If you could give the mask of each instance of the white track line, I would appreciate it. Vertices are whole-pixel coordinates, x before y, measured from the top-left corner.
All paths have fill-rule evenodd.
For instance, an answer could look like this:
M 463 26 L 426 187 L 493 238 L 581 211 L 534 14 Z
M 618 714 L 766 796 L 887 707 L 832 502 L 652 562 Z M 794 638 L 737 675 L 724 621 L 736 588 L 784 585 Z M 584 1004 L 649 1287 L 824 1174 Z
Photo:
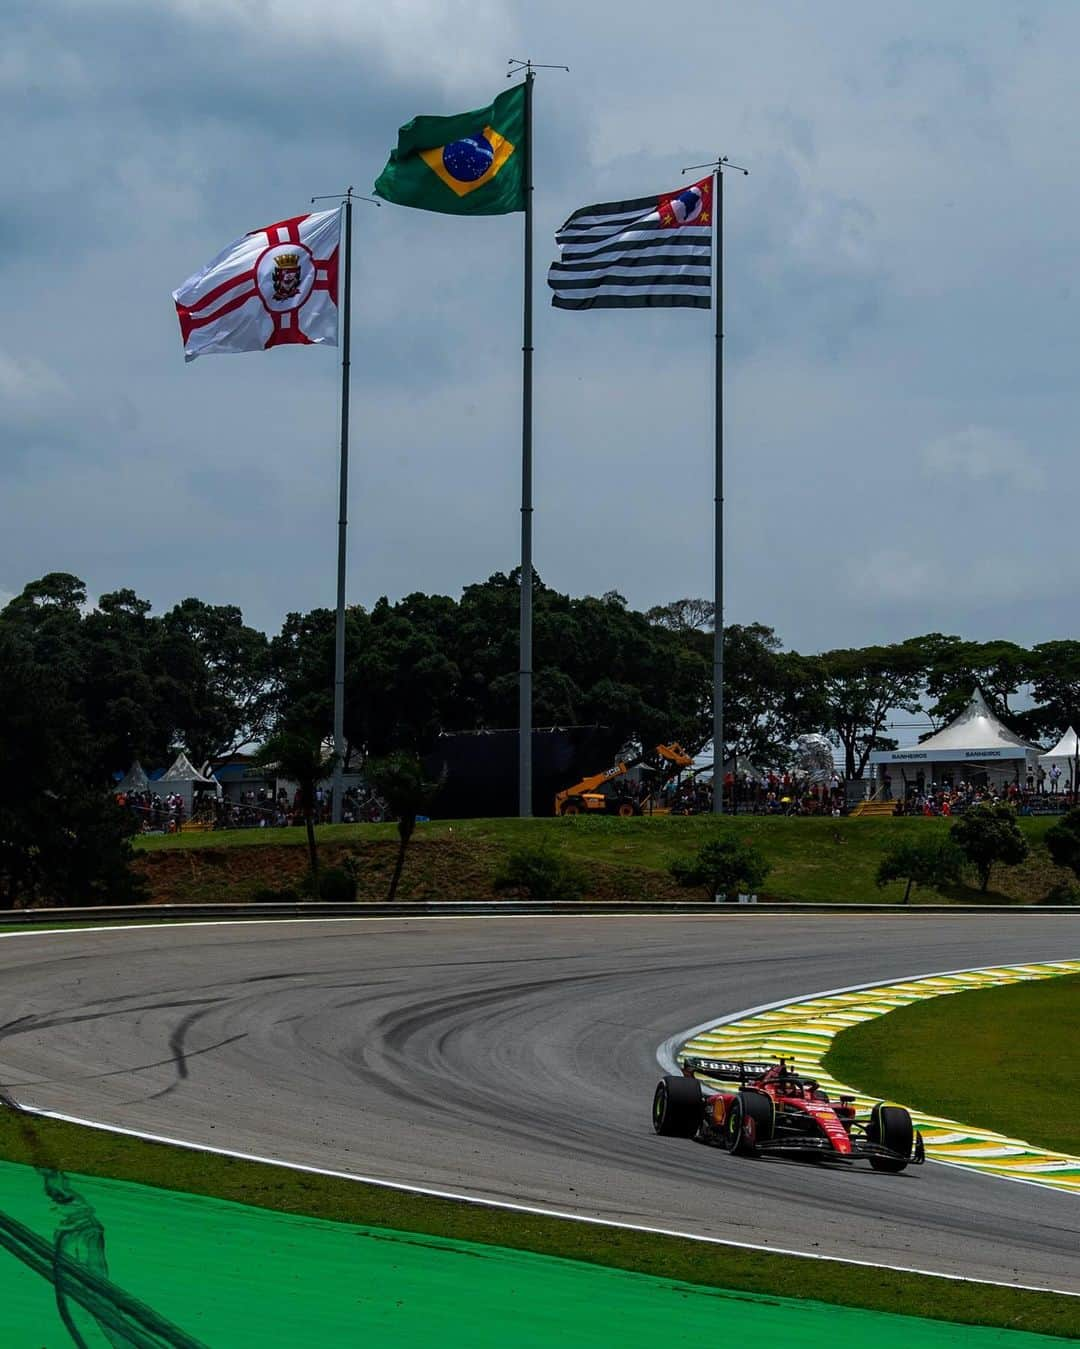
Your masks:
M 83 933 L 156 930 L 166 927 L 211 928 L 221 926 L 279 926 L 295 924 L 309 926 L 318 923 L 410 923 L 480 921 L 533 921 L 630 920 L 670 922 L 674 919 L 712 921 L 747 916 L 744 909 L 735 912 L 720 908 L 715 912 L 669 914 L 655 913 L 512 914 L 508 913 L 472 914 L 362 915 L 281 917 L 193 919 L 189 920 L 162 918 L 152 922 L 127 921 L 86 927 L 77 919 L 57 919 L 75 926 L 55 927 L 35 924 L 0 933 L 0 939 L 38 935 L 62 936 Z M 755 909 L 753 917 L 781 921 L 795 918 L 832 920 L 858 917 L 863 920 L 890 919 L 896 916 L 888 912 L 843 912 L 843 905 L 837 904 L 838 912 L 815 911 L 802 913 Z M 929 919 L 953 917 L 953 914 L 915 911 L 914 917 Z M 965 912 L 958 907 L 954 916 L 963 917 Z M 0 927 L 4 921 L 0 913 Z
M 887 1264 L 713 1237 L 699 1233 L 591 1217 L 564 1211 L 469 1195 L 291 1162 L 104 1123 L 20 1103 L 20 1108 L 29 1114 L 130 1137 L 273 1166 L 478 1206 L 553 1218 L 595 1226 L 667 1236 L 706 1244 L 866 1268 L 882 1269 L 944 1279 L 952 1282 L 994 1286 L 1080 1298 L 1080 1294 L 1070 1290 L 970 1277 L 911 1266 Z M 407 922 L 432 921 L 430 916 L 391 918 L 349 918 L 237 919 L 171 923 L 166 925 L 189 927 L 357 922 Z M 671 1043 L 681 1043 L 696 1033 L 746 1015 L 828 995 L 817 993 L 762 1006 L 705 1023 L 682 1036 L 670 1037 L 656 1052 L 662 1067 L 666 1066 L 660 1052 Z M 0 933 L 0 937 L 46 935 L 60 936 L 80 933 L 155 929 L 163 925 L 159 922 L 151 924 L 125 924 L 92 928 L 52 929 Z M 905 981 L 892 978 L 832 991 L 840 993 Z M 662 917 L 668 922 L 673 915 L 605 915 L 580 915 L 580 917 Z M 435 915 L 435 921 L 453 921 L 480 915 Z M 575 918 L 579 915 L 503 915 L 517 917 Z M 832 917 L 830 913 L 803 916 Z M 711 918 L 715 915 L 678 915 Z M 941 972 L 965 973 L 971 970 Z M 1033 960 L 1024 963 L 1047 963 Z M 777 918 L 791 915 L 773 914 Z
M 468 1204 L 480 1207 L 547 1217 L 594 1226 L 672 1237 L 712 1245 L 865 1268 L 880 1269 L 944 1279 L 953 1282 L 993 1286 L 1080 1298 L 1080 1294 L 1069 1290 L 970 1277 L 910 1266 L 887 1264 L 713 1237 L 699 1233 L 599 1218 L 543 1207 L 481 1197 L 292 1162 L 99 1122 L 19 1103 L 24 1113 L 139 1139 L 301 1172 L 372 1185 L 376 1187 Z

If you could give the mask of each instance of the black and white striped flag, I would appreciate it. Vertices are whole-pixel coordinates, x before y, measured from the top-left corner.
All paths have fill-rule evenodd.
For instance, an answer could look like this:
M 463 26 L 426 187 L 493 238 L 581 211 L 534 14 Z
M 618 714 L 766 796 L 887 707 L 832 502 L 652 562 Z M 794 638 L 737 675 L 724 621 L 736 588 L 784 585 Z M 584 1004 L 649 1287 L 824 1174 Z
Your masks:
M 713 181 L 707 178 L 679 192 L 629 201 L 586 206 L 572 214 L 555 236 L 561 256 L 550 268 L 547 281 L 553 291 L 552 306 L 568 309 L 658 307 L 711 307 Z

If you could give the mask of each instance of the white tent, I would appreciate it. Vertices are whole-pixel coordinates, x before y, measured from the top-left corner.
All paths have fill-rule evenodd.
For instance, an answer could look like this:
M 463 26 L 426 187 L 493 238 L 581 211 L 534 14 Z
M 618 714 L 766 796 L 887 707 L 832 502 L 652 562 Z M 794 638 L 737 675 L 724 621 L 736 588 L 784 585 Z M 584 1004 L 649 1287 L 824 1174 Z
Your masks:
M 149 779 L 139 760 L 135 759 L 131 765 L 126 775 L 113 789 L 117 793 L 121 792 L 125 793 L 142 792 L 149 788 Z
M 873 751 L 869 759 L 883 776 L 892 766 L 899 767 L 904 781 L 908 780 L 906 766 L 911 765 L 917 773 L 920 766 L 928 768 L 927 777 L 938 780 L 947 775 L 956 780 L 972 777 L 972 770 L 986 771 L 988 779 L 1001 782 L 1021 779 L 1036 768 L 1040 751 L 1006 726 L 991 710 L 980 689 L 976 688 L 969 704 L 949 725 L 917 745 L 905 749 Z
M 152 788 L 161 795 L 180 794 L 184 799 L 187 810 L 190 811 L 196 790 L 209 789 L 219 796 L 222 790 L 216 779 L 206 776 L 193 766 L 185 753 L 181 751 L 170 767 L 162 776 L 152 783 Z
M 1056 765 L 1060 773 L 1062 789 L 1071 791 L 1073 777 L 1078 755 L 1078 736 L 1071 724 L 1057 744 L 1039 757 L 1039 764 L 1049 775 L 1052 767 Z

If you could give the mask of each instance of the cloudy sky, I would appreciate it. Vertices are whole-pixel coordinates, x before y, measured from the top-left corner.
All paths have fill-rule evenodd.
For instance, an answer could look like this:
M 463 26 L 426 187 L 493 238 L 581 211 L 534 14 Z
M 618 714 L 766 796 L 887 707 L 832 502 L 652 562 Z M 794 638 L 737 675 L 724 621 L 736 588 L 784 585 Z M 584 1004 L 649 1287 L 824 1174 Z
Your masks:
M 6 156 L 0 196 L 0 600 L 50 569 L 78 573 L 94 594 L 129 585 L 162 610 L 187 595 L 240 604 L 251 623 L 275 631 L 286 611 L 334 603 L 339 372 L 333 348 L 183 360 L 170 291 L 238 234 L 306 209 L 311 194 L 372 185 L 404 120 L 483 105 L 504 87 L 508 56 L 569 64 L 572 72 L 543 71 L 536 84 L 536 566 L 546 583 L 577 594 L 618 588 L 636 608 L 711 590 L 711 314 L 698 311 L 569 313 L 549 309 L 543 280 L 555 227 L 579 205 L 672 189 L 683 167 L 725 152 L 752 172 L 726 181 L 727 617 L 767 623 L 802 651 L 940 631 L 1029 642 L 1072 635 L 1080 559 L 1077 311 L 1080 177 L 1076 172 L 1080 7 L 1071 0 L 895 6 L 800 0 L 571 3 L 477 0 L 7 0 L 0 73 Z M 355 218 L 353 435 L 349 599 L 365 603 L 418 590 L 450 593 L 518 562 L 522 218 L 465 219 L 359 204 Z

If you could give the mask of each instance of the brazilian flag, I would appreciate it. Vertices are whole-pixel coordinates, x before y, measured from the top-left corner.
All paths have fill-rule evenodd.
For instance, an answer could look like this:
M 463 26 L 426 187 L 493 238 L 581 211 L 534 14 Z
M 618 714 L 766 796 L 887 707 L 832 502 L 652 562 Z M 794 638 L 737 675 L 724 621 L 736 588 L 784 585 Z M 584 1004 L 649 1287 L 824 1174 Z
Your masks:
M 375 194 L 391 202 L 420 209 L 460 215 L 495 215 L 525 210 L 525 84 L 504 91 L 489 107 L 449 117 L 417 116 L 400 129 L 398 142 L 374 187 Z

